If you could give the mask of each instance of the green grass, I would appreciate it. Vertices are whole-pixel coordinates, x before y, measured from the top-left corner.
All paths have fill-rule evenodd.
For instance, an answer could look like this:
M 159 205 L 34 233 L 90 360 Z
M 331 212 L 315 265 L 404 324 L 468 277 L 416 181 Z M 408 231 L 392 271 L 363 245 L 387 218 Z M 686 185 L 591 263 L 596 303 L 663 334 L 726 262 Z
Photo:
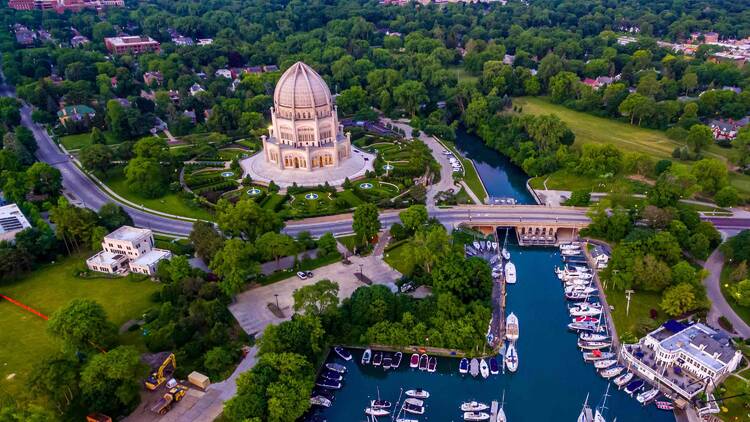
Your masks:
M 455 157 L 459 159 L 464 170 L 463 180 L 464 180 L 469 188 L 480 200 L 484 200 L 489 196 L 480 177 L 475 168 L 472 161 L 463 157 L 458 151 L 453 143 L 445 140 L 441 140 L 441 143 L 449 150 L 453 153 Z
M 64 136 L 60 138 L 60 142 L 64 145 L 67 150 L 73 150 L 80 149 L 91 144 L 90 132 L 86 132 L 77 134 Z M 112 136 L 110 132 L 105 131 L 103 134 L 106 140 L 106 145 L 112 145 L 118 143 L 116 139 Z
M 723 295 L 731 307 L 740 318 L 747 323 L 750 324 L 750 307 L 740 305 L 731 293 L 732 287 L 735 283 L 731 279 L 731 274 L 734 269 L 734 267 L 730 265 L 726 265 L 722 268 L 722 272 L 720 277 L 721 289 Z
M 622 175 L 610 177 L 593 177 L 578 175 L 573 173 L 566 169 L 562 169 L 550 174 L 533 178 L 529 181 L 530 185 L 533 189 L 541 190 L 545 189 L 545 180 L 547 189 L 554 190 L 565 190 L 569 191 L 580 190 L 587 190 L 597 192 L 611 192 L 614 187 L 621 188 L 625 188 L 628 192 L 633 193 L 644 194 L 648 189 L 648 185 L 637 181 L 632 180 Z
M 159 289 L 159 285 L 150 281 L 134 281 L 124 278 L 109 279 L 105 278 L 80 279 L 73 276 L 74 269 L 85 261 L 89 253 L 70 256 L 59 262 L 42 267 L 20 280 L 3 286 L 2 293 L 43 313 L 49 315 L 75 298 L 90 298 L 101 304 L 105 309 L 109 318 L 118 328 L 128 320 L 140 318 L 143 312 L 151 306 L 151 294 Z M 34 363 L 53 354 L 60 349 L 60 343 L 46 332 L 46 321 L 6 301 L 0 301 L 0 331 L 3 337 L 3 347 L 0 347 L 0 390 L 6 390 L 11 393 L 23 392 L 24 384 Z M 129 338 L 129 344 L 140 345 L 140 338 Z M 10 381 L 6 377 L 11 374 L 17 374 Z
M 338 262 L 341 258 L 341 255 L 337 252 L 324 256 L 301 261 L 297 267 L 288 270 L 278 271 L 268 276 L 261 279 L 261 284 L 266 285 L 280 281 L 291 277 L 296 276 L 296 271 L 311 271 L 318 268 Z
M 410 259 L 408 255 L 409 251 L 408 242 L 407 243 L 403 243 L 385 252 L 384 257 L 384 261 L 402 274 L 409 274 L 414 270 L 413 260 Z
M 119 195 L 134 203 L 150 209 L 175 215 L 192 218 L 207 220 L 212 220 L 211 214 L 205 209 L 191 205 L 174 193 L 169 192 L 160 198 L 146 198 L 130 190 L 121 168 L 112 170 L 105 181 L 106 185 Z
M 611 313 L 617 333 L 621 336 L 625 333 L 630 333 L 640 338 L 641 337 L 667 319 L 667 317 L 661 309 L 659 305 L 661 301 L 661 294 L 654 292 L 638 291 L 633 293 L 628 314 L 626 316 L 626 309 L 627 301 L 625 293 L 621 291 L 617 291 L 610 288 L 606 290 L 606 299 L 608 304 L 615 308 Z M 656 319 L 651 319 L 650 313 L 651 309 L 657 310 L 658 314 Z
M 729 422 L 750 420 L 750 410 L 745 406 L 750 406 L 750 398 L 744 396 L 727 400 L 719 403 L 722 412 L 718 416 L 723 420 Z M 719 387 L 715 394 L 718 397 L 729 397 L 745 393 L 746 382 L 736 377 L 730 376 Z
M 459 82 L 464 81 L 473 82 L 477 82 L 480 76 L 473 75 L 468 72 L 461 66 L 451 66 L 446 69 L 450 71 L 456 75 Z
M 337 241 L 347 248 L 349 251 L 353 253 L 355 247 L 357 242 L 355 233 L 350 235 L 337 237 Z

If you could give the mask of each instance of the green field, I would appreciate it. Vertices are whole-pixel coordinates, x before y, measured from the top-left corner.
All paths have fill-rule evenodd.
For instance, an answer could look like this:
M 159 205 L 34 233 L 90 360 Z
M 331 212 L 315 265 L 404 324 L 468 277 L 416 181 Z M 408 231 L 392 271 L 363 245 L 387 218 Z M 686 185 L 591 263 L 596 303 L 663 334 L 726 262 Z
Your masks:
M 164 196 L 155 199 L 149 198 L 145 198 L 138 194 L 133 192 L 128 188 L 127 182 L 120 168 L 112 170 L 105 181 L 106 185 L 119 195 L 134 203 L 150 209 L 175 215 L 206 220 L 211 220 L 212 216 L 208 211 L 202 208 L 193 206 L 174 193 L 166 192 Z
M 626 316 L 627 302 L 625 292 L 608 289 L 606 291 L 606 298 L 608 305 L 614 308 L 611 313 L 614 325 L 620 337 L 625 333 L 630 333 L 640 338 L 641 337 L 667 319 L 659 304 L 661 300 L 660 293 L 640 291 L 633 293 L 629 311 Z M 651 309 L 657 310 L 658 314 L 656 319 L 651 319 L 650 313 Z
M 722 270 L 720 281 L 722 293 L 729 304 L 736 314 L 744 321 L 750 325 L 750 307 L 740 305 L 736 301 L 731 292 L 731 289 L 735 283 L 731 279 L 731 274 L 734 268 L 733 266 L 725 265 Z
M 402 274 L 408 275 L 414 270 L 413 260 L 408 257 L 409 249 L 408 242 L 405 243 L 402 243 L 389 250 L 384 253 L 384 261 Z
M 45 314 L 49 315 L 75 298 L 90 298 L 104 306 L 110 320 L 118 327 L 129 320 L 140 318 L 143 312 L 151 306 L 150 295 L 159 289 L 159 285 L 150 281 L 133 281 L 123 278 L 109 279 L 105 278 L 81 279 L 72 276 L 76 266 L 82 264 L 89 253 L 70 256 L 59 262 L 45 266 L 20 280 L 0 287 L 0 292 Z M 29 372 L 35 363 L 59 350 L 60 344 L 46 333 L 46 321 L 6 301 L 0 301 L 0 332 L 3 336 L 3 347 L 0 347 L 0 390 L 6 390 L 12 394 L 21 392 Z M 131 339 L 128 343 L 140 343 L 139 339 Z M 15 375 L 8 379 L 11 374 Z
M 90 132 L 86 132 L 78 134 L 64 136 L 60 138 L 60 142 L 64 145 L 67 150 L 75 150 L 80 149 L 91 144 Z M 103 134 L 106 140 L 107 145 L 112 145 L 118 143 L 116 139 L 112 136 L 110 132 L 105 131 Z
M 464 171 L 463 179 L 471 190 L 480 200 L 484 200 L 488 195 L 483 183 L 475 168 L 472 161 L 463 157 L 457 150 L 452 142 L 444 140 L 439 141 L 460 160 Z
M 459 82 L 463 81 L 474 82 L 478 81 L 479 77 L 471 74 L 464 69 L 463 66 L 451 66 L 446 69 L 450 71 L 456 75 L 457 79 Z

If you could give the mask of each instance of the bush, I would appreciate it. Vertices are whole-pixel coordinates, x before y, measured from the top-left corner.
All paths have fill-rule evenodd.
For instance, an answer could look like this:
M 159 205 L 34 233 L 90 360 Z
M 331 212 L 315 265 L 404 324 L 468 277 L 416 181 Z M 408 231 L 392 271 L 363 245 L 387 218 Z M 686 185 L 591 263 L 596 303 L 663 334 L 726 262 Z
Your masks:
M 660 175 L 672 167 L 672 161 L 667 159 L 663 159 L 656 163 L 655 167 L 655 171 L 657 175 Z
M 714 198 L 716 203 L 722 207 L 731 207 L 739 204 L 740 200 L 739 194 L 736 188 L 729 186 L 725 186 L 717 192 Z
M 570 198 L 564 202 L 564 205 L 571 206 L 588 206 L 591 200 L 591 196 L 590 192 L 586 189 L 576 190 L 572 191 Z

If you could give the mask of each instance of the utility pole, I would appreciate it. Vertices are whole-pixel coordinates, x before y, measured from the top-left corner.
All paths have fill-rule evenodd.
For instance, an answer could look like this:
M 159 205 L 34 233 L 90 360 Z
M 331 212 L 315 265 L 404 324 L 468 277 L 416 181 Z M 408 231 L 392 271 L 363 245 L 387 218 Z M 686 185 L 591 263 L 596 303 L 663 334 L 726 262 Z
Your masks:
M 629 308 L 631 300 L 632 294 L 636 291 L 632 290 L 626 290 L 625 292 L 627 296 L 626 315 L 627 317 L 629 313 Z
M 274 294 L 276 302 L 277 309 L 280 309 L 278 301 L 278 294 Z

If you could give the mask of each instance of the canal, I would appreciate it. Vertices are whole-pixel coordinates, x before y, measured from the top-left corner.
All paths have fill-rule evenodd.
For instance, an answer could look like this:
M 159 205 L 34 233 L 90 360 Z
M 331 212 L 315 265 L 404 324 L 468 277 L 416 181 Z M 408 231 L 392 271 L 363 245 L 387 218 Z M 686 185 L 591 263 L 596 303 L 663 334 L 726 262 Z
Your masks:
M 486 380 L 458 374 L 458 359 L 439 358 L 437 373 L 422 372 L 408 368 L 409 355 L 405 355 L 400 370 L 387 372 L 372 366 L 362 367 L 359 363 L 362 351 L 354 351 L 354 359 L 346 364 L 348 368 L 343 388 L 337 391 L 332 407 L 319 413 L 329 422 L 348 422 L 365 420 L 364 411 L 370 400 L 377 398 L 378 390 L 381 398 L 395 402 L 401 389 L 423 388 L 430 392 L 425 415 L 410 417 L 422 421 L 459 421 L 463 419 L 459 407 L 463 401 L 478 400 L 488 404 L 493 400 L 499 400 L 505 392 L 505 411 L 510 422 L 529 421 L 576 421 L 588 393 L 590 406 L 594 407 L 599 403 L 607 385 L 591 365 L 584 362 L 576 344 L 577 336 L 566 329 L 569 318 L 561 284 L 552 270 L 562 262 L 558 250 L 551 248 L 522 248 L 514 244 L 515 238 L 510 238 L 508 246 L 517 269 L 518 284 L 508 286 L 507 312 L 513 312 L 519 317 L 520 337 L 518 341 L 519 369 L 513 374 L 492 375 Z M 519 203 L 534 203 L 525 186 L 527 176 L 504 156 L 486 146 L 476 137 L 459 129 L 456 145 L 463 154 L 473 160 L 491 196 L 516 198 Z M 638 402 L 611 384 L 610 396 L 607 402 L 606 421 L 611 422 L 616 418 L 618 422 L 674 422 L 672 413 L 658 410 L 655 406 L 642 407 Z M 331 361 L 344 362 L 331 353 Z M 383 422 L 391 418 L 378 418 Z

